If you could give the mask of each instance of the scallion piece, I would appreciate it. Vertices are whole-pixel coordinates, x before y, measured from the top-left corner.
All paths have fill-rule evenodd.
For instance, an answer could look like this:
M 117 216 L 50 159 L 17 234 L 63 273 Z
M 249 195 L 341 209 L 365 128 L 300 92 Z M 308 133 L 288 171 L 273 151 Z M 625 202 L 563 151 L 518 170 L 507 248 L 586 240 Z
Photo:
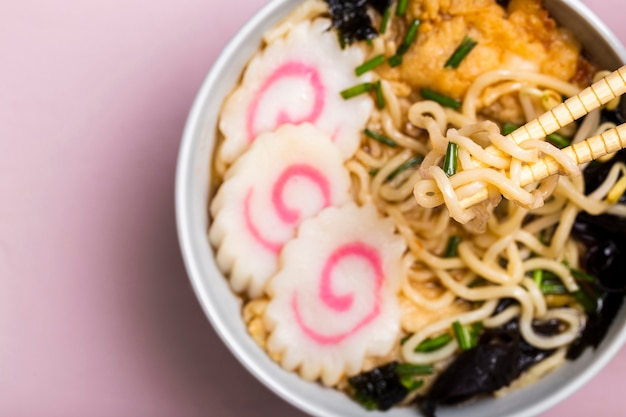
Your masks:
M 443 334 L 433 338 L 429 338 L 420 343 L 414 350 L 417 353 L 426 353 L 438 350 L 439 349 L 446 345 L 452 340 L 452 336 L 448 333 Z
M 383 53 L 374 57 L 355 68 L 355 75 L 360 76 L 383 64 L 385 61 L 385 57 Z
M 474 347 L 473 343 L 472 336 L 468 327 L 463 325 L 458 321 L 452 323 L 452 328 L 454 333 L 460 349 L 464 351 L 471 349 Z
M 398 0 L 398 2 L 396 10 L 396 15 L 399 16 L 404 16 L 406 13 L 407 8 L 408 4 L 408 0 Z
M 584 282 L 594 283 L 597 281 L 595 277 L 580 270 L 574 268 L 570 268 L 570 271 L 573 277 L 580 281 L 586 281 Z
M 443 169 L 447 176 L 449 177 L 457 173 L 457 165 L 458 144 L 451 142 L 449 142 L 447 148 L 446 153 L 443 164 Z
M 429 100 L 435 101 L 443 106 L 455 109 L 460 109 L 461 105 L 460 101 L 446 96 L 423 87 L 420 91 L 423 98 Z
M 349 88 L 340 92 L 341 96 L 345 99 L 349 99 L 370 91 L 374 88 L 374 83 L 365 82 L 365 83 L 359 84 Z
M 510 134 L 514 131 L 518 129 L 521 126 L 511 123 L 504 123 L 501 128 L 501 134 L 505 136 Z
M 408 50 L 417 37 L 418 30 L 421 23 L 420 19 L 414 19 L 411 23 L 403 41 L 398 48 L 395 55 L 404 55 Z
M 540 287 L 543 294 L 550 295 L 563 295 L 569 293 L 567 289 L 561 282 L 549 281 L 544 281 Z
M 386 32 L 391 15 L 391 6 L 390 6 L 385 9 L 385 10 L 383 14 L 379 32 L 381 35 L 386 33 Z
M 533 271 L 532 278 L 533 280 L 537 285 L 540 289 L 543 282 L 543 270 L 539 269 Z
M 409 376 L 401 376 L 400 379 L 400 383 L 410 392 L 414 391 L 418 389 L 424 384 L 424 380 L 422 379 L 415 380 L 413 377 Z
M 369 129 L 365 129 L 364 132 L 365 135 L 373 139 L 386 145 L 394 148 L 398 146 L 396 142 L 389 138 L 379 133 L 373 131 Z
M 446 62 L 444 66 L 446 68 L 457 68 L 463 60 L 477 44 L 478 42 L 470 37 L 471 36 L 466 35 L 460 44 Z
M 384 95 L 382 90 L 381 81 L 379 80 L 375 83 L 376 103 L 378 109 L 383 109 L 385 106 L 385 102 Z
M 420 155 L 418 155 L 409 159 L 392 171 L 386 179 L 386 181 L 390 181 L 402 172 L 418 165 L 423 161 L 424 157 Z
M 396 67 L 402 64 L 403 58 L 402 60 L 402 55 L 396 55 L 398 54 L 391 56 L 388 60 L 388 62 L 391 67 Z
M 582 286 L 581 289 L 577 291 L 572 294 L 576 300 L 583 308 L 587 314 L 592 314 L 597 312 L 598 302 L 597 297 L 585 290 Z
M 407 363 L 401 363 L 396 366 L 395 372 L 399 375 L 410 375 L 414 376 L 421 375 L 431 375 L 433 372 L 433 365 L 419 365 Z
M 483 323 L 481 322 L 477 322 L 472 325 L 470 333 L 472 346 L 472 347 L 476 347 L 478 344 L 481 332 L 483 328 Z
M 445 258 L 449 258 L 456 257 L 458 252 L 458 246 L 461 240 L 461 237 L 457 235 L 454 235 L 449 238 L 445 252 L 444 256 Z
M 370 176 L 374 177 L 375 176 L 376 176 L 379 171 L 379 169 L 377 168 L 371 168 L 368 172 Z
M 564 137 L 558 134 L 554 133 L 547 136 L 546 135 L 546 140 L 554 145 L 559 148 L 563 148 L 569 146 L 571 143 L 571 141 Z

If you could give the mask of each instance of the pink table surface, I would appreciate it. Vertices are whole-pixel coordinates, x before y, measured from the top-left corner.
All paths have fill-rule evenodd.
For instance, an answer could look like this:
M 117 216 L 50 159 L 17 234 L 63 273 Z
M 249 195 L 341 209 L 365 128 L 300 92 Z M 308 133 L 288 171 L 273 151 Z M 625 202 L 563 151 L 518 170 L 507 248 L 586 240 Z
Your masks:
M 243 369 L 216 336 L 194 297 L 179 254 L 174 217 L 174 173 L 179 141 L 188 110 L 203 78 L 223 46 L 248 17 L 263 4 L 264 0 L 184 0 L 176 1 L 153 0 L 24 0 L 3 2 L 0 13 L 0 416 L 52 417 L 93 416 L 304 416 L 266 389 Z M 625 403 L 622 384 L 626 377 L 626 349 L 588 385 L 544 416 L 622 416 Z M 588 4 L 624 42 L 626 30 L 621 13 L 614 13 L 623 0 L 586 0 Z

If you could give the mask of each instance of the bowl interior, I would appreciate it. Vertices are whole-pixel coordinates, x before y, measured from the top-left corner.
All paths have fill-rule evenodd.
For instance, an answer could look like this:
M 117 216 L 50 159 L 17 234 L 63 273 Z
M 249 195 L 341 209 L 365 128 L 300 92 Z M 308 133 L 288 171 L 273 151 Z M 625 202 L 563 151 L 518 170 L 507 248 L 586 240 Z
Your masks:
M 222 339 L 244 366 L 264 384 L 293 405 L 313 415 L 342 417 L 383 415 L 391 417 L 414 417 L 419 414 L 415 408 L 397 409 L 383 413 L 366 411 L 342 394 L 314 383 L 305 382 L 294 374 L 283 370 L 266 355 L 249 336 L 241 318 L 241 301 L 231 291 L 226 280 L 216 266 L 211 248 L 205 235 L 209 224 L 208 211 L 211 155 L 214 147 L 217 122 L 222 101 L 238 81 L 240 73 L 259 45 L 262 34 L 299 4 L 300 0 L 273 0 L 253 17 L 229 43 L 213 66 L 197 96 L 187 121 L 179 156 L 176 187 L 176 213 L 181 248 L 191 282 L 204 311 Z M 485 400 L 459 408 L 441 408 L 439 416 L 489 417 L 536 415 L 559 402 L 579 388 L 592 377 L 615 355 L 626 339 L 626 309 L 622 308 L 609 332 L 596 351 L 587 350 L 578 360 L 571 362 L 529 387 L 515 392 L 500 400 Z M 599 19 L 577 0 L 546 0 L 545 5 L 557 21 L 575 31 L 592 61 L 607 69 L 615 69 L 626 62 L 626 50 Z

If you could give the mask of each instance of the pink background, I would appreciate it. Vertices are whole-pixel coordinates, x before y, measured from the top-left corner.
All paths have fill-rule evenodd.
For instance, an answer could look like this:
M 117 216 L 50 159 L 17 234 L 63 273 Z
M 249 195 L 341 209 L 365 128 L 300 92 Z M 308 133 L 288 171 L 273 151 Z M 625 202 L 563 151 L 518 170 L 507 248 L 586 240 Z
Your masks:
M 24 0 L 3 2 L 0 14 L 0 416 L 95 416 L 304 416 L 271 393 L 245 371 L 219 340 L 199 307 L 187 279 L 178 248 L 174 217 L 174 172 L 180 137 L 189 107 L 207 71 L 228 39 L 265 2 L 261 0 L 82 0 Z M 623 382 L 626 377 L 626 349 L 622 351 L 590 384 L 544 416 L 623 416 Z M 585 1 L 625 43 L 626 27 L 617 8 L 623 5 L 621 0 L 589 0 Z

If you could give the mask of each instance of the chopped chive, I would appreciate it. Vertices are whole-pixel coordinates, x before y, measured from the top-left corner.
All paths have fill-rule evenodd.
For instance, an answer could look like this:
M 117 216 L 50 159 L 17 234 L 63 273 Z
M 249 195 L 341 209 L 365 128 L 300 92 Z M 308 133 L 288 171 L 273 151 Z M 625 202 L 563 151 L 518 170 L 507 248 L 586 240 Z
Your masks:
M 504 123 L 501 128 L 501 134 L 505 136 L 510 134 L 514 131 L 518 129 L 521 126 L 511 123 Z
M 452 340 L 452 336 L 448 333 L 443 334 L 433 338 L 429 338 L 420 343 L 414 350 L 417 353 L 428 353 L 439 349 L 446 345 Z
M 389 65 L 392 67 L 396 67 L 400 65 L 401 65 L 403 60 L 401 55 L 396 55 L 398 54 L 391 56 L 388 60 Z
M 414 391 L 418 389 L 423 386 L 424 382 L 423 379 L 420 379 L 416 380 L 412 377 L 408 376 L 403 376 L 401 377 L 400 378 L 400 383 L 410 392 Z
M 418 29 L 422 22 L 418 19 L 414 19 L 411 24 L 402 42 L 396 51 L 396 55 L 404 55 L 408 50 L 417 37 Z
M 442 105 L 442 106 L 451 108 L 456 109 L 460 109 L 461 105 L 460 101 L 454 99 L 433 91 L 429 89 L 423 88 L 421 91 L 422 98 L 434 101 Z
M 571 143 L 571 141 L 564 137 L 558 134 L 554 133 L 546 136 L 546 140 L 559 148 L 563 148 L 569 146 Z
M 405 336 L 400 340 L 400 344 L 403 345 L 413 336 L 413 334 L 409 334 Z
M 414 376 L 421 375 L 431 375 L 433 372 L 433 365 L 421 365 L 406 363 L 402 363 L 397 365 L 395 370 L 398 375 L 410 375 Z
M 458 246 L 461 240 L 461 237 L 457 235 L 454 235 L 449 238 L 445 252 L 444 256 L 445 258 L 449 258 L 456 257 L 457 255 L 458 250 Z
M 540 286 L 542 293 L 549 295 L 561 295 L 569 293 L 565 286 L 559 282 L 549 281 L 545 282 Z
M 371 177 L 376 176 L 379 171 L 379 168 L 371 168 L 368 172 Z
M 457 173 L 457 165 L 458 144 L 451 142 L 449 142 L 447 148 L 446 153 L 443 164 L 443 169 L 447 176 L 449 177 Z
M 460 44 L 453 53 L 447 61 L 444 66 L 444 68 L 457 68 L 463 60 L 477 44 L 478 42 L 470 37 L 471 36 L 466 35 Z
M 396 11 L 396 15 L 399 16 L 404 16 L 406 13 L 407 8 L 408 4 L 408 0 L 399 0 L 397 6 Z
M 364 93 L 371 91 L 374 87 L 373 83 L 366 82 L 366 83 L 359 84 L 349 88 L 340 92 L 341 96 L 345 99 L 349 99 Z
M 532 278 L 540 289 L 543 281 L 543 270 L 539 269 L 533 271 Z
M 570 268 L 570 273 L 571 271 L 572 276 L 578 280 L 587 282 L 591 283 L 595 283 L 597 281 L 595 277 L 580 270 L 574 268 Z
M 385 10 L 383 14 L 381 23 L 379 31 L 380 34 L 385 34 L 386 31 L 390 20 L 391 14 L 391 6 L 390 6 L 385 9 Z
M 386 179 L 386 181 L 389 181 L 396 177 L 397 175 L 406 170 L 418 165 L 423 161 L 424 157 L 420 155 L 418 155 L 409 159 L 392 171 Z
M 467 326 L 462 325 L 458 320 L 452 323 L 452 328 L 460 348 L 463 351 L 471 349 L 474 347 L 472 343 L 472 337 L 469 330 Z
M 398 146 L 396 142 L 389 138 L 383 135 L 373 131 L 369 129 L 365 129 L 364 132 L 365 135 L 373 139 L 386 145 L 394 148 Z
M 381 65 L 385 62 L 385 57 L 383 53 L 374 57 L 355 68 L 355 75 L 360 76 L 373 69 Z
M 477 347 L 478 343 L 482 329 L 483 329 L 483 325 L 482 321 L 478 321 L 480 322 L 475 322 L 471 327 L 470 336 L 471 334 L 472 347 Z
M 576 301 L 582 306 L 586 313 L 591 314 L 596 312 L 598 305 L 598 301 L 597 297 L 591 294 L 587 290 L 586 292 L 583 286 L 581 289 L 577 291 L 572 294 Z
M 383 109 L 385 106 L 385 101 L 380 80 L 379 80 L 375 83 L 376 103 L 378 109 Z

